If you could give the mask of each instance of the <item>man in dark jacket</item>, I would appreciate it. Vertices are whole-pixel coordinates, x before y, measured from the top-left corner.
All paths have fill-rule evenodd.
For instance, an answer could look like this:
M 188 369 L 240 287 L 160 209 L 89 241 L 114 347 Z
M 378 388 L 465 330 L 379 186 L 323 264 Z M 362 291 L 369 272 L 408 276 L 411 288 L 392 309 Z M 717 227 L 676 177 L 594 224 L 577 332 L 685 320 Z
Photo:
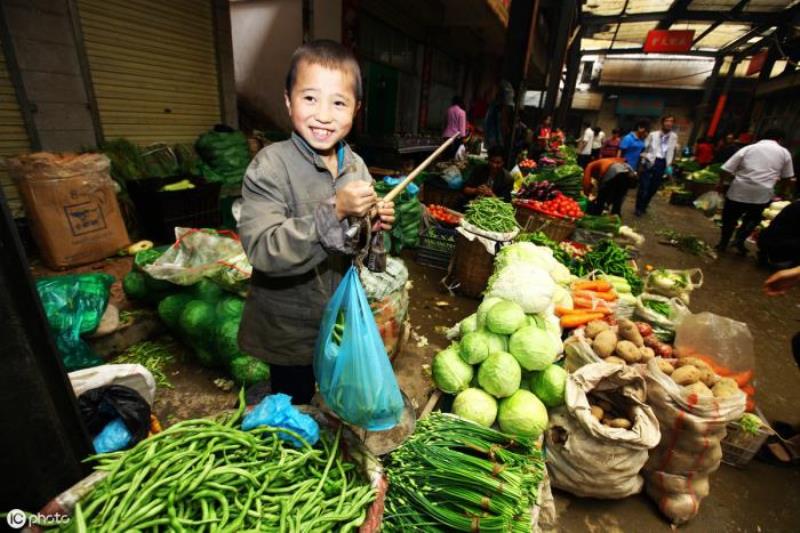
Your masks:
M 508 171 L 504 169 L 504 150 L 500 147 L 492 147 L 488 153 L 488 164 L 475 169 L 463 188 L 464 205 L 475 198 L 489 196 L 497 197 L 510 203 L 514 181 Z

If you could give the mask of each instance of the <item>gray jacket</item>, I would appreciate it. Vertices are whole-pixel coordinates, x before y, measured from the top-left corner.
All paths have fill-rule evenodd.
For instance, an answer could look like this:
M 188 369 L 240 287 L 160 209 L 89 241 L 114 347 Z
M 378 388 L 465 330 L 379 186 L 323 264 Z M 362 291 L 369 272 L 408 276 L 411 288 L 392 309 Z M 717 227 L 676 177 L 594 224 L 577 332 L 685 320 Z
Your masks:
M 344 235 L 349 227 L 348 221 L 337 221 L 334 205 L 335 190 L 354 180 L 373 181 L 364 163 L 345 143 L 340 152 L 339 176 L 333 177 L 319 155 L 294 132 L 291 139 L 270 145 L 259 152 L 249 166 L 244 179 L 242 190 L 243 203 L 238 228 L 243 246 L 253 267 L 253 274 L 239 332 L 239 347 L 245 352 L 273 364 L 284 365 L 310 365 L 313 360 L 313 353 L 324 309 L 351 262 L 353 242 Z

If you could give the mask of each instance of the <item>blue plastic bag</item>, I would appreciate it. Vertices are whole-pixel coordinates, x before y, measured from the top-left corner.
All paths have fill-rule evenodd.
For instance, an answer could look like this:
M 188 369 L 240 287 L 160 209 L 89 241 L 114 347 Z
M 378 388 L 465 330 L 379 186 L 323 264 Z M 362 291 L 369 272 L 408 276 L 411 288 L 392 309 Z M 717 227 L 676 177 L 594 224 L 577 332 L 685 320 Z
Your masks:
M 319 427 L 316 421 L 310 416 L 301 412 L 291 404 L 291 397 L 285 394 L 280 393 L 267 396 L 245 416 L 242 422 L 242 429 L 248 431 L 263 425 L 288 429 L 296 433 L 312 446 L 319 441 Z M 296 438 L 286 433 L 278 432 L 279 438 L 290 442 L 296 447 L 302 447 L 303 443 Z
M 406 176 L 395 177 L 389 176 L 383 176 L 383 182 L 392 187 L 396 186 L 404 180 Z M 405 191 L 411 198 L 415 197 L 418 193 L 420 189 L 416 184 L 412 182 L 406 187 Z
M 133 437 L 122 418 L 115 418 L 104 427 L 99 434 L 97 434 L 93 440 L 93 447 L 97 453 L 109 453 L 125 449 L 132 443 Z
M 355 267 L 351 266 L 341 282 L 325 310 L 315 352 L 314 370 L 321 394 L 328 406 L 344 421 L 371 431 L 380 431 L 390 429 L 400 421 L 404 408 L 404 402 L 382 340 Z

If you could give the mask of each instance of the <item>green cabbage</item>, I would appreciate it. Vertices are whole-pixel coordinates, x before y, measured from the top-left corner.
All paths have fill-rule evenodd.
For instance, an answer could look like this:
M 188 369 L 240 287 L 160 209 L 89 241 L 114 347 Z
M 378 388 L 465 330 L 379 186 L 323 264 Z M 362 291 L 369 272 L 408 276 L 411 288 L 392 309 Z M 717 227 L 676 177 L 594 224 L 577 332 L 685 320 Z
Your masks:
M 476 331 L 478 329 L 477 322 L 477 313 L 473 313 L 473 314 L 462 320 L 459 324 L 459 332 L 461 337 L 463 337 L 469 333 Z
M 502 301 L 502 298 L 490 297 L 489 298 L 485 298 L 479 306 L 476 313 L 477 317 L 477 326 L 479 329 L 485 327 L 487 315 L 492 306 Z
M 464 362 L 460 356 L 457 344 L 453 344 L 440 352 L 434 357 L 432 365 L 432 376 L 437 387 L 444 392 L 452 394 L 456 393 L 468 388 L 474 373 L 473 367 Z
M 537 438 L 546 430 L 548 423 L 548 414 L 545 405 L 532 393 L 525 390 L 518 390 L 513 395 L 500 401 L 498 409 L 498 422 L 501 430 L 509 434 Z
M 479 330 L 468 334 L 463 337 L 460 344 L 460 354 L 463 360 L 469 364 L 477 364 L 482 362 L 492 353 L 506 350 L 506 341 L 504 337 L 485 330 Z
M 509 344 L 509 350 L 523 368 L 530 371 L 538 371 L 543 370 L 553 363 L 562 349 L 562 341 L 546 329 L 533 325 L 529 325 L 520 329 L 512 335 Z
M 496 419 L 498 406 L 495 399 L 484 391 L 477 388 L 469 388 L 459 393 L 456 397 L 452 406 L 452 412 L 461 417 L 486 427 L 491 427 Z
M 521 382 L 521 368 L 515 359 L 511 354 L 504 352 L 495 352 L 490 355 L 481 365 L 478 372 L 478 378 L 481 388 L 487 392 L 498 398 L 503 398 L 511 395 L 518 390 Z
M 507 301 L 501 301 L 491 307 L 487 314 L 486 325 L 489 330 L 495 333 L 503 335 L 509 335 L 513 333 L 523 325 L 526 321 L 526 315 L 522 308 L 516 303 Z
M 566 371 L 561 366 L 555 365 L 551 365 L 544 370 L 533 375 L 530 381 L 530 389 L 546 406 L 551 408 L 564 404 L 566 383 L 568 375 Z
M 175 330 L 178 326 L 181 314 L 186 305 L 194 298 L 190 295 L 185 293 L 179 293 L 165 297 L 158 305 L 158 314 L 161 319 L 170 330 Z

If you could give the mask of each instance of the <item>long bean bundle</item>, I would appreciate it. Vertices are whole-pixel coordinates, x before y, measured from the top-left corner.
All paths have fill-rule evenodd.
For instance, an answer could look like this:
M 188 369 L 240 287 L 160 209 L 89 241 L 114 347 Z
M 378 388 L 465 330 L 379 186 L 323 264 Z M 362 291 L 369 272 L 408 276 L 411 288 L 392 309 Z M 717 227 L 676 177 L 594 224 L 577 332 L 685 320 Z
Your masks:
M 384 531 L 438 531 L 527 532 L 531 530 L 531 512 L 537 499 L 538 487 L 544 473 L 544 458 L 533 440 L 522 437 L 512 437 L 449 415 L 435 413 L 418 423 L 416 432 L 405 444 L 390 455 L 385 465 L 390 487 L 384 517 Z
M 364 520 L 368 505 L 374 498 L 374 491 L 356 470 L 355 464 L 341 461 L 339 445 L 341 428 L 333 440 L 323 438 L 321 450 L 305 444 L 297 450 L 278 437 L 282 431 L 303 442 L 301 437 L 288 430 L 265 426 L 247 432 L 234 427 L 242 413 L 221 422 L 204 419 L 183 421 L 143 441 L 128 451 L 94 457 L 98 469 L 109 473 L 89 495 L 77 504 L 74 518 L 66 528 L 70 531 L 245 531 L 347 531 L 358 527 Z
M 518 227 L 515 217 L 515 210 L 512 204 L 503 201 L 494 197 L 484 197 L 472 201 L 468 206 L 465 213 L 465 220 L 471 224 L 483 230 L 502 233 L 506 233 L 511 231 Z

